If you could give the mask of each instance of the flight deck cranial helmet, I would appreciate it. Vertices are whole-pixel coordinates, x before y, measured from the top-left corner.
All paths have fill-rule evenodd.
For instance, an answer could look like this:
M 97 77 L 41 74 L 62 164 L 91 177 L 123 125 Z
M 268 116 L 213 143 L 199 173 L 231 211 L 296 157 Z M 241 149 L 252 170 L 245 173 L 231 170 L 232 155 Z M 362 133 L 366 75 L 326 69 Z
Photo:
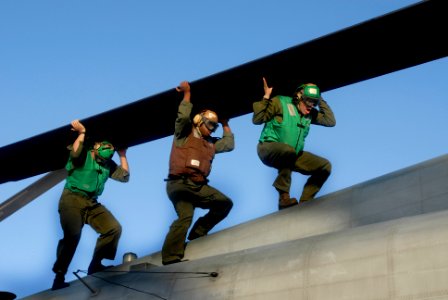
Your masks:
M 320 90 L 317 85 L 310 83 L 306 84 L 303 84 L 299 86 L 296 90 L 294 94 L 295 97 L 299 97 L 297 95 L 298 92 L 302 91 L 301 97 L 297 99 L 300 101 L 301 100 L 311 106 L 315 106 L 319 105 L 321 98 Z
M 214 111 L 208 110 L 204 110 L 197 114 L 195 115 L 193 119 L 193 124 L 198 127 L 204 124 L 207 129 L 211 132 L 215 132 L 219 125 L 218 121 L 218 117 L 216 113 Z
M 108 160 L 111 159 L 115 151 L 114 147 L 111 142 L 105 141 L 101 141 L 103 142 L 97 143 L 95 144 L 94 148 L 96 151 L 99 157 L 104 160 Z

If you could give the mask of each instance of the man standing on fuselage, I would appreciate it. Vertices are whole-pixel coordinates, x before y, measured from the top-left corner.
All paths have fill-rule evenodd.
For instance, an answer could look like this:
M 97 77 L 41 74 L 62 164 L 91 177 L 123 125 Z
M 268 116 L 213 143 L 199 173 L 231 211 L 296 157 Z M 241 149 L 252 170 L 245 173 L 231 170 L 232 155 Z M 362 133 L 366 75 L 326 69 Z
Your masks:
M 303 150 L 305 141 L 310 129 L 311 124 L 333 127 L 336 123 L 333 112 L 327 103 L 321 97 L 319 88 L 311 83 L 299 85 L 292 97 L 284 96 L 276 96 L 271 99 L 272 87 L 268 87 L 266 80 L 263 77 L 264 89 L 264 96 L 262 100 L 253 103 L 253 124 L 264 124 L 257 148 L 258 155 L 263 163 L 278 170 L 278 175 L 273 184 L 279 194 L 279 210 L 298 204 L 297 198 L 290 198 L 291 172 L 295 171 L 310 176 L 304 186 L 300 201 L 302 203 L 313 199 L 329 176 L 331 172 L 331 163 L 326 159 Z

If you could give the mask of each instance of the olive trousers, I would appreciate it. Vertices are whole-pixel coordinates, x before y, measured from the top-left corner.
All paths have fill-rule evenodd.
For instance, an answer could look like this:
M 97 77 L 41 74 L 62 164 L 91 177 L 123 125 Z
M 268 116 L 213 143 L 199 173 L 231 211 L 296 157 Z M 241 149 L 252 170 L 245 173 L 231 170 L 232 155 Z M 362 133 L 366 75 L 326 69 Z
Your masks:
M 331 163 L 326 159 L 306 151 L 302 151 L 296 154 L 294 148 L 284 143 L 272 142 L 264 142 L 258 144 L 257 149 L 258 156 L 265 165 L 278 169 L 278 175 L 273 184 L 276 189 L 281 192 L 290 192 L 292 171 L 298 172 L 304 175 L 310 175 L 305 184 L 300 199 L 302 201 L 307 201 L 313 199 L 328 178 L 331 173 Z
M 57 248 L 57 258 L 53 268 L 54 272 L 60 274 L 66 274 L 69 265 L 72 260 L 79 242 L 84 224 L 88 224 L 100 235 L 97 240 L 92 260 L 100 261 L 104 258 L 109 259 L 114 259 L 117 251 L 118 242 L 121 235 L 122 228 L 119 223 L 108 209 L 95 200 L 80 194 L 72 192 L 65 188 L 59 202 L 59 209 L 60 221 L 64 236 L 59 242 Z
M 178 217 L 171 225 L 162 248 L 162 261 L 165 263 L 176 260 L 182 259 L 184 256 L 186 235 L 192 222 L 195 208 L 209 209 L 208 213 L 198 219 L 195 223 L 190 231 L 188 238 L 190 240 L 206 235 L 211 229 L 228 215 L 233 205 L 232 200 L 216 189 L 206 184 L 197 184 L 187 178 L 183 179 L 168 180 L 166 188 L 168 196 L 174 207 Z

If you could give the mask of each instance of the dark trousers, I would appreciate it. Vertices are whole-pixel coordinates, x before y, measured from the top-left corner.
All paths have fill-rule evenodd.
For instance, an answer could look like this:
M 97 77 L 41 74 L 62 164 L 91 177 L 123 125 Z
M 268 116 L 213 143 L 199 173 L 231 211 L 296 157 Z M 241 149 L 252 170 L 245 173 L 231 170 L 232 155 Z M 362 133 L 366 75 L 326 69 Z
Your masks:
M 118 243 L 122 229 L 119 223 L 108 209 L 95 200 L 65 189 L 60 199 L 59 206 L 60 221 L 64 236 L 59 242 L 57 248 L 57 258 L 52 270 L 56 273 L 66 274 L 69 265 L 74 255 L 81 236 L 81 232 L 84 224 L 89 224 L 100 236 L 98 237 L 92 260 L 100 261 L 104 258 L 109 259 L 114 259 L 116 254 Z
M 229 198 L 219 191 L 207 184 L 203 185 L 196 184 L 188 179 L 178 179 L 168 181 L 166 186 L 169 199 L 172 201 L 178 217 L 171 225 L 162 249 L 162 258 L 163 262 L 168 262 L 177 259 L 182 259 L 184 255 L 185 243 L 187 232 L 192 222 L 195 208 L 209 209 L 208 213 L 197 220 L 190 231 L 189 240 L 206 235 L 212 228 L 227 216 L 233 206 L 233 202 Z
M 263 143 L 259 143 L 257 147 L 257 152 L 262 162 L 266 165 L 278 169 L 278 175 L 273 185 L 278 191 L 290 193 L 291 183 L 291 175 L 292 171 L 298 172 L 304 175 L 308 175 L 310 176 L 305 184 L 300 200 L 305 201 L 313 199 L 328 178 L 331 172 L 331 163 L 326 159 L 305 151 L 296 154 L 294 149 L 287 144 L 275 142 L 267 142 Z

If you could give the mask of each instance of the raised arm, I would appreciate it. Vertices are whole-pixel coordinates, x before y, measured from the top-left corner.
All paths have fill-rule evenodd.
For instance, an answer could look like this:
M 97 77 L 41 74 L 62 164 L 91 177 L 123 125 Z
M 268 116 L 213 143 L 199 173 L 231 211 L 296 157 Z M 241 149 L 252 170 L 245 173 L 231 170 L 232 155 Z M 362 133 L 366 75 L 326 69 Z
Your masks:
M 120 160 L 120 164 L 119 166 L 113 161 L 109 162 L 111 163 L 111 172 L 110 177 L 115 180 L 117 181 L 124 182 L 128 182 L 130 177 L 130 174 L 128 162 L 126 154 L 127 153 L 127 149 L 118 149 L 117 152 L 119 156 Z
M 334 114 L 332 110 L 328 104 L 325 100 L 321 99 L 319 103 L 319 110 L 313 110 L 312 121 L 313 124 L 319 125 L 327 127 L 332 127 L 336 125 L 336 122 Z
M 228 119 L 221 119 L 218 121 L 222 124 L 223 130 L 223 134 L 222 138 L 218 140 L 215 144 L 216 149 L 216 153 L 228 152 L 234 150 L 235 145 L 234 136 L 228 123 Z
M 120 164 L 123 169 L 128 172 L 129 172 L 129 166 L 128 161 L 126 156 L 127 150 L 128 149 L 118 149 L 117 152 L 119 156 L 120 160 Z
M 71 122 L 72 129 L 70 130 L 75 131 L 79 134 L 73 144 L 73 146 L 71 152 L 71 156 L 75 158 L 80 156 L 79 155 L 81 154 L 85 137 L 86 130 L 83 124 L 77 119 Z
M 191 95 L 191 91 L 190 86 L 188 82 L 189 81 L 183 81 L 178 85 L 180 86 L 176 87 L 176 91 L 185 93 L 184 94 L 183 101 L 188 102 L 190 102 Z
M 263 82 L 264 94 L 263 98 L 259 101 L 253 103 L 253 108 L 254 114 L 253 112 L 252 122 L 257 125 L 265 123 L 273 118 L 277 115 L 282 115 L 281 106 L 277 105 L 277 100 L 274 96 L 274 99 L 271 99 L 271 96 L 273 88 L 268 86 L 266 79 L 263 76 Z

